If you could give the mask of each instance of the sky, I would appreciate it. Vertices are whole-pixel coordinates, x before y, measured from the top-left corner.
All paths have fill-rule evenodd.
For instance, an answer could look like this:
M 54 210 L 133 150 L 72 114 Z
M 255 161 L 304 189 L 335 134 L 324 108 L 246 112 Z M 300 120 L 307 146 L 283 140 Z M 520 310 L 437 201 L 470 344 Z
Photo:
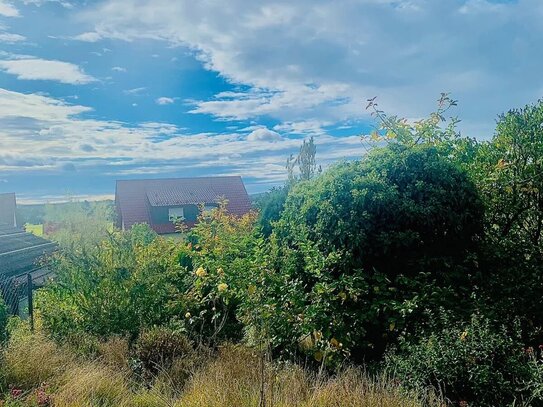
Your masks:
M 492 137 L 497 114 L 538 100 L 543 93 L 543 0 L 302 0 L 290 1 L 228 0 L 114 0 L 92 1 L 58 0 L 0 0 L 0 192 L 16 192 L 20 202 L 47 202 L 66 198 L 95 199 L 113 196 L 116 179 L 227 175 L 242 175 L 249 193 L 261 192 L 284 182 L 286 157 L 296 152 L 303 140 L 313 136 L 317 145 L 317 162 L 325 167 L 336 161 L 361 157 L 366 152 L 359 136 L 369 133 L 375 124 L 366 108 L 366 100 L 376 96 L 380 107 L 388 113 L 416 120 L 434 111 L 440 92 L 449 92 L 459 103 L 453 114 L 459 116 L 462 134 L 483 139 Z

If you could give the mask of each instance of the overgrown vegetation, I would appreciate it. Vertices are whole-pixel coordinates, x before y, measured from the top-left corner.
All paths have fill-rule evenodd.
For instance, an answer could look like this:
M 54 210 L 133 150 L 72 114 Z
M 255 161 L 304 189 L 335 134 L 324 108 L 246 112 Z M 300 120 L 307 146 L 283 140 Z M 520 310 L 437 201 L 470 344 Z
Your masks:
M 160 350 L 170 354 L 171 348 L 163 346 L 173 337 L 163 329 L 150 334 L 146 333 L 142 343 L 130 350 L 125 340 L 114 337 L 105 342 L 96 341 L 96 353 L 73 354 L 73 346 L 60 345 L 50 340 L 41 332 L 31 333 L 25 325 L 18 325 L 11 333 L 11 338 L 2 350 L 0 370 L 1 377 L 0 386 L 5 393 L 3 406 L 36 406 L 167 407 L 211 407 L 240 406 L 255 407 L 263 405 L 290 407 L 302 407 L 347 405 L 357 407 L 380 405 L 386 407 L 422 407 L 425 402 L 438 406 L 438 400 L 430 394 L 420 396 L 382 378 L 372 379 L 359 368 L 350 368 L 333 377 L 317 376 L 313 372 L 291 364 L 278 364 L 266 360 L 262 365 L 259 353 L 243 346 L 225 345 L 217 353 L 195 352 L 190 348 L 164 358 Z M 140 356 L 153 363 L 145 375 L 140 369 Z M 173 340 L 173 348 L 180 350 L 186 348 L 186 342 L 180 349 L 178 340 Z M 170 338 L 164 342 L 164 335 Z
M 315 141 L 304 142 L 299 155 L 288 160 L 289 183 L 260 198 L 257 211 L 238 218 L 226 212 L 224 203 L 210 212 L 202 212 L 195 227 L 177 241 L 163 239 L 142 224 L 127 232 L 87 229 L 78 229 L 51 261 L 57 280 L 37 294 L 41 331 L 33 335 L 16 329 L 4 349 L 4 393 L 13 385 L 29 399 L 39 392 L 55 395 L 55 405 L 303 406 L 432 405 L 492 406 L 497 405 L 543 405 L 543 372 L 540 358 L 543 345 L 543 237 L 543 102 L 499 116 L 495 137 L 485 142 L 462 137 L 456 129 L 457 119 L 444 116 L 457 103 L 443 94 L 436 112 L 416 123 L 383 113 L 372 99 L 369 106 L 381 126 L 363 140 L 369 151 L 359 161 L 336 164 L 321 174 L 317 169 Z M 30 372 L 24 363 L 24 349 L 39 346 L 63 357 L 52 360 L 49 371 Z

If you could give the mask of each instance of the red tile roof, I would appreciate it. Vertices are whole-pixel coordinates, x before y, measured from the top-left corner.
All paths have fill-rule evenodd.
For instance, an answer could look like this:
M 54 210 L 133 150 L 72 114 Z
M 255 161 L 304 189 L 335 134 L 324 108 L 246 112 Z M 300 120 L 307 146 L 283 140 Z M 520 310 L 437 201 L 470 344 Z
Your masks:
M 222 176 L 216 177 L 182 178 L 134 180 L 118 180 L 116 186 L 116 205 L 118 217 L 118 226 L 127 229 L 136 223 L 147 223 L 159 233 L 171 233 L 175 231 L 173 224 L 152 225 L 149 208 L 159 206 L 172 206 L 190 204 L 215 203 L 224 198 L 228 201 L 227 210 L 231 213 L 238 216 L 248 213 L 251 209 L 251 203 L 242 180 L 240 176 Z

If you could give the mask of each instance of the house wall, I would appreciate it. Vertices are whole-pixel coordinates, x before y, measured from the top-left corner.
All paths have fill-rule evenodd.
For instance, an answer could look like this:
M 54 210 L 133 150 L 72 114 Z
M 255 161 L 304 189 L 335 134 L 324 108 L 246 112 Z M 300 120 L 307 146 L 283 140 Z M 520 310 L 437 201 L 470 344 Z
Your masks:
M 186 221 L 191 222 L 196 222 L 199 212 L 197 205 L 184 205 L 182 206 L 176 206 L 166 207 L 168 206 L 160 207 L 150 207 L 151 220 L 153 224 L 165 224 L 170 222 L 168 212 L 169 208 L 177 208 L 182 207 L 184 212 L 184 217 Z
M 16 217 L 16 201 L 15 194 L 11 193 L 6 194 L 0 194 L 0 224 L 16 227 L 17 226 Z

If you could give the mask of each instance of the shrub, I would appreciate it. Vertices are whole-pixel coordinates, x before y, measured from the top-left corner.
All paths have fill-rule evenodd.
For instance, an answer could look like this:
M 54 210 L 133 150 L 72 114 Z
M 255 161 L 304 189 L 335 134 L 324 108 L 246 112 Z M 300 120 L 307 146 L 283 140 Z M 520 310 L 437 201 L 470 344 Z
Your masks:
M 263 239 L 256 225 L 256 213 L 251 213 L 238 217 L 228 213 L 223 202 L 218 208 L 210 212 L 201 213 L 197 224 L 190 232 L 181 254 L 182 261 L 192 271 L 187 279 L 187 284 L 190 288 L 187 292 L 188 311 L 185 315 L 186 326 L 190 335 L 199 344 L 205 344 L 213 347 L 226 340 L 236 341 L 242 338 L 243 329 L 239 316 L 239 308 L 251 283 L 252 271 L 260 266 L 263 262 L 259 255 L 263 243 Z
M 162 370 L 169 369 L 175 360 L 192 356 L 194 352 L 192 345 L 185 335 L 169 328 L 163 327 L 153 327 L 142 331 L 135 344 L 135 355 L 141 362 L 145 370 L 152 373 L 156 373 Z
M 488 320 L 476 315 L 468 324 L 456 324 L 447 320 L 443 321 L 444 328 L 435 332 L 413 344 L 408 342 L 402 342 L 396 353 L 388 353 L 386 363 L 389 370 L 394 373 L 405 386 L 416 389 L 432 386 L 436 388 L 449 399 L 455 402 L 467 402 L 469 406 L 520 405 L 538 405 L 543 402 L 541 390 L 541 367 L 536 359 L 537 351 L 531 348 L 524 349 L 520 337 L 520 331 L 511 332 L 503 328 L 495 329 Z
M 273 228 L 273 224 L 279 220 L 284 208 L 289 189 L 289 186 L 285 186 L 280 188 L 275 188 L 259 197 L 256 202 L 256 205 L 259 210 L 258 222 L 262 232 L 266 236 L 271 235 Z
M 37 292 L 36 303 L 42 317 L 44 327 L 52 334 L 59 338 L 78 336 L 83 332 L 96 336 L 121 335 L 136 336 L 142 328 L 165 323 L 177 319 L 184 314 L 184 307 L 186 270 L 178 264 L 178 246 L 172 241 L 160 238 L 154 239 L 145 246 L 129 232 L 113 234 L 96 248 L 81 250 L 62 251 L 53 257 L 51 267 L 56 274 L 56 281 Z
M 122 337 L 114 336 L 104 341 L 98 343 L 97 348 L 98 357 L 102 363 L 118 371 L 129 371 L 130 367 L 129 360 L 130 362 L 130 348 L 128 340 Z
M 482 227 L 482 206 L 475 187 L 466 174 L 442 157 L 436 148 L 391 146 L 375 151 L 362 161 L 338 165 L 315 180 L 298 184 L 291 190 L 282 216 L 272 236 L 273 269 L 257 287 L 262 291 L 274 344 L 293 353 L 301 343 L 318 360 L 334 354 L 338 359 L 351 355 L 357 361 L 381 355 L 387 343 L 405 329 L 414 332 L 424 327 L 428 311 L 442 306 L 462 312 L 469 311 L 469 294 L 476 265 L 474 254 Z
M 141 224 L 136 224 L 132 225 L 130 232 L 130 236 L 131 240 L 133 246 L 140 245 L 146 246 L 152 243 L 158 236 L 156 232 L 152 229 L 151 229 L 149 225 L 140 223 Z

